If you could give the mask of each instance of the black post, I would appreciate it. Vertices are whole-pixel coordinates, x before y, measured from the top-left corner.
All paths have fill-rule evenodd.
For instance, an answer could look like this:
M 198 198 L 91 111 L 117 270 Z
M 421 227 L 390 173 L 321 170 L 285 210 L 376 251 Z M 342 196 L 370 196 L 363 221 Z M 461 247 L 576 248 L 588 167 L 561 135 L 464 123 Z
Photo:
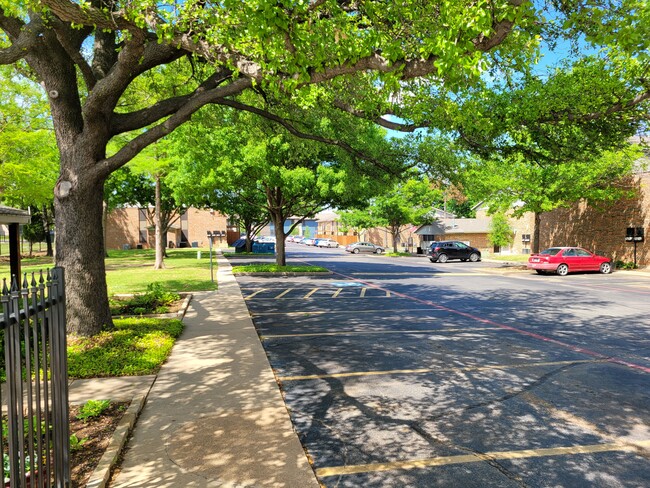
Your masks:
M 19 223 L 8 223 L 9 231 L 9 242 L 10 264 L 10 270 L 11 276 L 15 276 L 18 281 L 20 281 L 21 271 L 20 242 Z

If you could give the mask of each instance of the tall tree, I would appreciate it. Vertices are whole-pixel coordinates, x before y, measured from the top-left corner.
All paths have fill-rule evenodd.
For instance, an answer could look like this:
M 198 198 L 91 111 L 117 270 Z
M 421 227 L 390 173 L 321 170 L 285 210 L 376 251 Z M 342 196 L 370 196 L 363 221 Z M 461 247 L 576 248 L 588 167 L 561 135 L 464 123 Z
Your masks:
M 0 64 L 27 63 L 30 71 L 25 71 L 42 85 L 49 100 L 60 157 L 60 175 L 54 190 L 57 233 L 56 262 L 65 268 L 68 279 L 68 331 L 90 336 L 112 325 L 106 289 L 101 226 L 103 186 L 108 176 L 148 146 L 189 120 L 193 113 L 208 104 L 220 104 L 237 110 L 254 111 L 298 133 L 290 121 L 260 107 L 244 104 L 236 97 L 245 91 L 260 90 L 295 99 L 302 104 L 335 103 L 335 92 L 366 94 L 368 106 L 351 107 L 355 113 L 389 126 L 391 122 L 380 115 L 398 111 L 417 121 L 443 114 L 458 94 L 449 92 L 477 82 L 486 69 L 497 66 L 502 72 L 523 66 L 534 54 L 543 19 L 532 3 L 519 0 L 471 3 L 450 1 L 442 5 L 426 2 L 387 3 L 383 1 L 353 2 L 269 2 L 265 0 L 207 3 L 203 0 L 151 2 L 147 0 L 120 1 L 114 0 L 0 0 Z M 124 104 L 124 96 L 138 78 L 165 65 L 180 73 L 192 63 L 193 76 L 172 95 L 144 97 L 138 107 Z M 607 12 L 607 19 L 624 17 L 634 24 L 647 15 L 647 6 L 626 0 L 612 9 L 611 2 L 593 2 L 589 11 L 574 14 L 568 7 L 567 28 L 587 29 L 582 23 L 595 13 Z M 107 143 L 118 134 L 132 134 L 129 140 L 114 154 L 107 154 Z M 609 43 L 609 37 L 596 35 L 609 29 L 611 24 L 586 24 L 595 42 Z M 617 101 L 620 110 L 650 96 L 648 88 Z M 405 94 L 384 104 L 387 95 Z M 428 105 L 436 110 L 419 110 Z M 342 144 L 334 137 L 328 142 Z
M 514 203 L 518 203 L 513 212 L 516 218 L 526 212 L 533 212 L 535 216 L 534 232 L 532 242 L 532 252 L 539 252 L 541 214 L 559 207 L 567 207 L 581 199 L 592 201 L 608 201 L 615 200 L 625 195 L 625 190 L 615 184 L 618 179 L 631 172 L 635 161 L 641 153 L 638 147 L 629 146 L 619 151 L 607 152 L 593 159 L 561 161 L 539 161 L 535 165 L 519 156 L 506 160 L 494 159 L 478 161 L 473 165 L 467 178 L 474 197 L 485 200 L 493 210 L 510 211 Z
M 251 210 L 257 205 L 265 211 L 275 230 L 277 264 L 286 265 L 284 240 L 300 222 L 329 206 L 344 207 L 367 199 L 377 188 L 380 182 L 390 177 L 390 172 L 397 172 L 398 162 L 392 161 L 384 162 L 377 160 L 389 173 L 378 172 L 376 168 L 338 149 L 317 141 L 305 141 L 254 115 L 238 115 L 228 124 L 218 118 L 224 114 L 207 113 L 196 118 L 191 125 L 177 132 L 176 137 L 204 135 L 204 144 L 195 149 L 187 149 L 179 156 L 181 163 L 177 170 L 176 182 L 186 181 L 176 191 L 192 193 L 186 189 L 198 184 L 206 188 L 198 193 L 218 196 L 231 193 Z M 378 154 L 390 148 L 382 133 L 370 124 L 350 124 L 350 118 L 344 115 L 334 120 L 327 117 L 323 111 L 315 110 L 307 112 L 294 111 L 291 117 L 300 121 L 301 126 L 309 126 L 310 132 L 316 134 L 336 133 L 359 139 L 357 144 L 365 146 L 368 154 Z M 285 222 L 291 216 L 300 216 L 290 228 L 285 230 Z M 176 147 L 187 147 L 187 144 L 177 143 Z
M 393 243 L 393 251 L 397 254 L 399 238 L 404 226 L 408 224 L 415 225 L 421 225 L 430 220 L 434 203 L 440 200 L 442 192 L 434 188 L 431 182 L 427 179 L 421 179 L 414 176 L 395 185 L 392 190 L 373 199 L 368 208 L 369 214 L 381 225 L 385 226 L 391 235 Z

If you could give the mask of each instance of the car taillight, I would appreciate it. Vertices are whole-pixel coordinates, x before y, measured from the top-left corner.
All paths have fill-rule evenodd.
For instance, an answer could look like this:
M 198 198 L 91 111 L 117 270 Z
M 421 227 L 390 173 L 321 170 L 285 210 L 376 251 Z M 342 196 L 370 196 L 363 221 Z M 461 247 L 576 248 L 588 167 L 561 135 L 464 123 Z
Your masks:
M 441 247 L 435 247 L 434 251 L 440 251 L 441 249 Z

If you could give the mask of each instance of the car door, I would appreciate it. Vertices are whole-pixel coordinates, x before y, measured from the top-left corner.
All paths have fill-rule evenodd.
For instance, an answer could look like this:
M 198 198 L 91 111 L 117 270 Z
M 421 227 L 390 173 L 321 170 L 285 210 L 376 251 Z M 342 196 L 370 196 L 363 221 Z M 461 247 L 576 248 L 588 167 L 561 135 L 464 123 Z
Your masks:
M 600 264 L 593 257 L 591 253 L 583 249 L 578 248 L 576 251 L 576 257 L 581 270 L 591 271 L 595 270 L 599 270 Z
M 565 250 L 564 251 L 562 256 L 564 261 L 569 267 L 569 271 L 577 271 L 581 270 L 580 262 L 577 256 L 575 248 L 570 248 Z
M 447 255 L 449 259 L 459 259 L 460 257 L 460 250 L 456 243 L 454 242 L 450 242 L 445 244 L 445 252 Z

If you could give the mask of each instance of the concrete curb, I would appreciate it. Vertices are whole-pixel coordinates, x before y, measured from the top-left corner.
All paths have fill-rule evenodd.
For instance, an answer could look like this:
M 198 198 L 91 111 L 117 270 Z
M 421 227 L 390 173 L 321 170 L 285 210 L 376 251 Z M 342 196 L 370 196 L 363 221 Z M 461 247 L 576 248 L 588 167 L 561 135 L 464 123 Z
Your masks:
M 151 386 L 146 394 L 134 398 L 129 407 L 118 424 L 114 432 L 110 443 L 100 461 L 91 475 L 86 485 L 86 488 L 105 488 L 110 478 L 112 470 L 117 464 L 120 456 L 130 434 L 146 402 Z
M 327 271 L 323 272 L 249 272 L 233 273 L 235 277 L 240 276 L 257 276 L 276 277 L 281 276 L 285 277 L 298 276 L 322 276 L 331 275 L 334 273 L 331 271 Z

